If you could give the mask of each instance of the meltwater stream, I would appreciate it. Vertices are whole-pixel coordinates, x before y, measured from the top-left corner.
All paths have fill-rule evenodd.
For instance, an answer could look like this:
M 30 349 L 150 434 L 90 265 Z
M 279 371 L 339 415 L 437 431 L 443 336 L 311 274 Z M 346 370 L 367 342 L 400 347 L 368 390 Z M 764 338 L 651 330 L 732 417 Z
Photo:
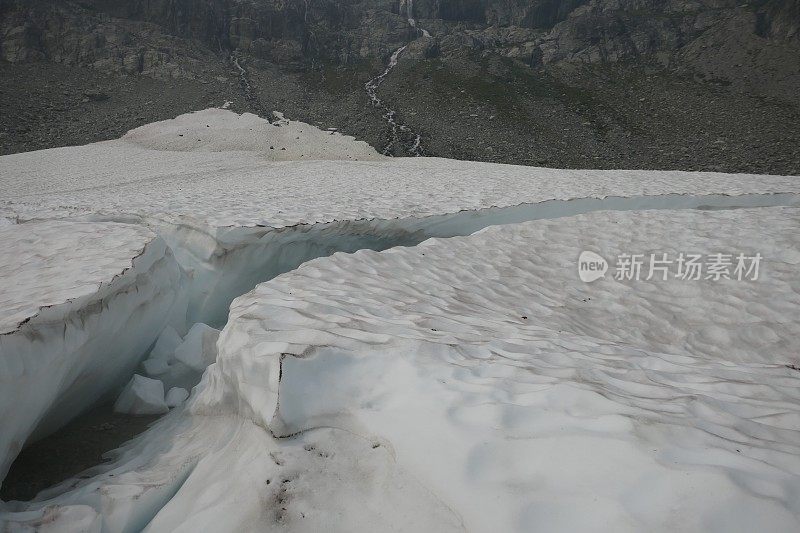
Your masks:
M 421 148 L 421 136 L 411 130 L 409 126 L 398 122 L 395 110 L 388 107 L 377 95 L 377 89 L 397 64 L 400 56 L 408 45 L 403 45 L 393 52 L 385 69 L 381 74 L 369 80 L 365 85 L 366 92 L 373 106 L 381 109 L 385 112 L 383 116 L 390 128 L 391 134 L 389 141 L 382 150 L 383 155 L 390 155 L 394 146 L 403 147 L 404 142 L 411 145 L 405 151 L 414 156 L 423 156 Z M 431 37 L 430 33 L 426 30 L 417 26 L 416 21 L 413 17 L 413 0 L 402 0 L 401 5 L 401 10 L 405 7 L 408 22 L 418 35 L 425 37 Z

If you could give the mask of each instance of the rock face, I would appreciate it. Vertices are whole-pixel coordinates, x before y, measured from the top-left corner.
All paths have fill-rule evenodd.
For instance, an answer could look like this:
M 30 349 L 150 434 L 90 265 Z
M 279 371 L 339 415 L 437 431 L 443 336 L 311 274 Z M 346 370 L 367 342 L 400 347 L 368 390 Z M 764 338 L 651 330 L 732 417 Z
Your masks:
M 417 0 L 414 5 L 417 16 L 421 19 L 439 19 L 455 22 L 471 22 L 480 24 L 504 26 L 516 26 L 528 28 L 548 28 L 567 18 L 570 12 L 577 7 L 590 2 L 588 0 Z
M 3 9 L 1 26 L 4 35 L 0 48 L 0 58 L 13 63 L 40 60 L 46 60 L 73 65 L 90 66 L 106 72 L 126 74 L 149 74 L 158 77 L 185 77 L 201 69 L 203 64 L 215 59 L 211 49 L 191 40 L 169 33 L 170 27 L 147 22 L 111 17 L 108 13 L 70 3 L 50 2 L 9 2 Z
M 686 60 L 701 65 L 705 62 L 712 62 L 739 49 L 754 51 L 776 46 L 800 45 L 798 2 L 774 0 L 744 3 L 724 0 L 715 2 L 677 0 L 621 1 L 593 0 L 570 13 L 566 20 L 557 24 L 541 41 L 542 63 L 564 60 L 591 62 L 629 60 L 649 55 L 665 63 Z M 697 49 L 703 49 L 703 54 L 696 54 Z
M 680 64 L 709 75 L 727 79 L 743 76 L 731 69 L 757 70 L 765 61 L 775 66 L 800 48 L 800 7 L 793 0 L 763 0 L 747 2 L 728 0 L 423 0 L 411 3 L 406 0 L 247 0 L 89 0 L 76 4 L 41 0 L 37 1 L 9 0 L 0 8 L 2 35 L 0 54 L 5 61 L 16 62 L 44 59 L 91 66 L 118 72 L 177 76 L 190 75 L 208 56 L 238 50 L 282 64 L 299 64 L 321 59 L 344 64 L 359 58 L 380 57 L 416 36 L 407 22 L 409 12 L 430 27 L 445 52 L 494 52 L 538 66 L 565 61 L 591 63 L 651 59 L 666 65 Z
M 90 0 L 77 4 L 48 1 L 27 2 L 22 0 L 10 0 L 1 7 L 3 37 L 0 43 L 0 58 L 12 62 L 48 59 L 53 61 L 92 66 L 123 73 L 151 73 L 174 76 L 190 74 L 192 64 L 211 54 L 241 50 L 285 64 L 298 63 L 313 57 L 322 57 L 346 63 L 351 54 L 368 53 L 380 47 L 376 37 L 398 43 L 410 36 L 405 19 L 397 14 L 397 2 L 374 2 L 350 1 L 313 0 L 309 1 L 175 0 L 146 1 Z

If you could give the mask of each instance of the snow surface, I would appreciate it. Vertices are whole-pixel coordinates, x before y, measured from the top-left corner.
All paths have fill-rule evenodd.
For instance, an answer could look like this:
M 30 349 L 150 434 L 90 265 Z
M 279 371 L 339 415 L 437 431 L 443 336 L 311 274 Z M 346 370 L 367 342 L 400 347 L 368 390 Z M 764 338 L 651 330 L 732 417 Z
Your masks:
M 93 223 L 43 221 L 22 226 L 12 225 L 0 227 L 0 240 L 3 244 L 3 252 L 0 256 L 0 308 L 4 309 L 0 321 L 0 335 L 16 331 L 21 324 L 38 315 L 43 309 L 63 304 L 82 306 L 82 300 L 95 296 L 100 288 L 131 267 L 132 263 L 157 236 L 145 227 L 110 223 L 103 224 Z
M 335 256 L 307 264 L 234 301 L 231 320 L 222 335 L 219 361 L 194 409 L 218 408 L 219 388 L 236 390 L 238 411 L 281 436 L 333 426 L 388 445 L 399 463 L 452 510 L 469 531 L 609 531 L 798 531 L 800 518 L 800 372 L 787 366 L 800 364 L 800 325 L 795 317 L 800 304 L 800 239 L 797 232 L 800 209 L 602 213 L 488 229 L 471 237 L 429 241 L 418 247 Z M 753 282 L 620 282 L 609 277 L 588 286 L 577 279 L 576 258 L 584 248 L 610 256 L 625 252 L 760 251 L 766 259 L 762 278 Z
M 119 140 L 0 157 L 0 182 L 5 188 L 0 211 L 22 219 L 99 214 L 120 219 L 146 216 L 199 227 L 216 236 L 220 228 L 243 226 L 281 227 L 347 220 L 421 217 L 554 200 L 676 194 L 684 195 L 798 193 L 800 185 L 796 177 L 662 171 L 606 171 L 550 169 L 430 158 L 383 158 L 373 151 L 370 161 L 341 160 L 359 153 L 361 143 L 340 135 L 330 135 L 305 124 L 296 127 L 338 140 L 337 160 L 275 162 L 268 146 L 277 141 L 276 133 L 285 131 L 258 117 L 217 109 L 194 113 L 139 128 Z M 185 145 L 176 132 L 185 130 L 206 130 L 214 151 Z M 317 140 L 295 139 L 296 144 L 312 153 Z
M 117 531 L 277 530 L 528 531 L 533 530 L 798 531 L 800 512 L 800 409 L 798 401 L 798 208 L 800 183 L 796 177 L 675 172 L 558 170 L 424 158 L 388 159 L 352 139 L 278 117 L 276 123 L 223 110 L 209 110 L 138 128 L 118 141 L 0 157 L 0 216 L 2 282 L 19 275 L 0 292 L 4 328 L 25 327 L 0 336 L 0 349 L 1 458 L 7 464 L 32 432 L 45 433 L 112 388 L 110 374 L 131 376 L 139 362 L 175 399 L 195 384 L 200 372 L 175 359 L 176 348 L 207 343 L 184 337 L 188 323 L 225 324 L 230 300 L 239 295 L 216 345 L 217 357 L 187 401 L 118 452 L 116 461 L 45 492 L 29 503 L 0 503 L 0 527 Z M 757 282 L 579 282 L 575 262 L 584 248 L 611 258 L 621 252 L 760 252 L 766 259 Z M 114 232 L 120 227 L 144 239 L 139 255 Z M 212 351 L 192 349 L 184 355 L 200 369 Z

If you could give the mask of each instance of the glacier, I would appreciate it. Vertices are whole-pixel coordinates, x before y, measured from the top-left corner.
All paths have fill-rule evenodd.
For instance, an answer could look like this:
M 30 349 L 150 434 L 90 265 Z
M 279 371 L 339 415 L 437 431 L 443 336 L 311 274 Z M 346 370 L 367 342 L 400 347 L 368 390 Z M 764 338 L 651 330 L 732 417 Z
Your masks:
M 118 141 L 0 157 L 0 180 L 9 192 L 0 204 L 2 242 L 25 239 L 42 224 L 51 239 L 74 243 L 70 255 L 53 249 L 52 262 L 90 267 L 117 249 L 113 237 L 91 240 L 95 251 L 81 255 L 81 232 L 129 231 L 145 239 L 170 275 L 140 274 L 132 291 L 153 307 L 135 321 L 136 342 L 110 334 L 83 369 L 108 363 L 108 346 L 115 345 L 114 377 L 67 393 L 39 375 L 29 394 L 51 394 L 38 412 L 5 414 L 18 427 L 3 453 L 9 463 L 22 443 L 54 429 L 83 407 L 57 399 L 61 394 L 89 403 L 125 384 L 142 360 L 156 361 L 175 350 L 192 323 L 222 328 L 213 362 L 189 397 L 143 435 L 116 451 L 114 460 L 25 501 L 0 503 L 0 522 L 11 528 L 114 531 L 275 530 L 605 530 L 797 530 L 799 507 L 796 331 L 799 187 L 796 177 L 675 172 L 562 170 L 471 163 L 432 158 L 390 159 L 347 137 L 280 117 L 273 122 L 224 110 L 208 110 L 136 129 Z M 578 281 L 575 262 L 582 248 L 604 253 L 709 249 L 759 251 L 769 260 L 763 281 L 719 285 L 683 282 L 629 285 L 608 278 L 587 286 Z M 42 330 L 47 343 L 0 349 L 0 362 L 59 361 L 66 371 L 80 371 L 77 362 L 63 359 L 54 332 Z M 38 275 L 5 286 L 42 293 L 33 299 L 2 300 L 3 309 L 54 302 L 76 308 L 61 279 L 42 285 Z M 84 287 L 86 301 L 96 297 L 97 284 L 124 279 L 110 268 Z M 1 264 L 30 277 L 21 254 L 6 253 Z M 101 305 L 101 316 L 114 325 L 132 320 Z M 140 248 L 129 247 L 113 268 L 128 268 Z M 89 340 L 102 334 L 87 327 L 78 331 Z M 54 247 L 43 242 L 26 249 L 37 253 Z M 154 293 L 151 278 L 164 284 Z

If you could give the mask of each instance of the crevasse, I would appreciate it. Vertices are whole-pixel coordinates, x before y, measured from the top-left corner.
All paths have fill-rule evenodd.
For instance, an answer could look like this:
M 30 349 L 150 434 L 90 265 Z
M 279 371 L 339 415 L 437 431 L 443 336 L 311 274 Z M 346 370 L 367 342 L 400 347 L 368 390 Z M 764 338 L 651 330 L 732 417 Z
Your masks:
M 48 321 L 32 321 L 13 334 L 0 339 L 4 352 L 17 354 L 17 364 L 5 357 L 5 375 L 20 382 L 16 388 L 3 387 L 3 393 L 24 397 L 25 391 L 57 390 L 53 395 L 37 399 L 37 408 L 21 410 L 14 417 L 14 432 L 4 432 L 1 451 L 4 473 L 25 440 L 47 434 L 78 413 L 94 400 L 123 383 L 146 355 L 157 335 L 177 310 L 186 305 L 186 323 L 202 322 L 218 327 L 225 323 L 231 301 L 256 285 L 295 268 L 306 261 L 338 252 L 353 252 L 360 249 L 382 250 L 395 246 L 413 246 L 429 238 L 468 235 L 490 226 L 562 217 L 602 210 L 624 211 L 654 209 L 722 209 L 800 205 L 800 195 L 781 193 L 777 194 L 713 195 L 671 195 L 554 200 L 503 208 L 491 208 L 418 218 L 355 220 L 279 228 L 257 227 L 231 227 L 215 228 L 171 224 L 156 218 L 125 217 L 125 222 L 146 225 L 161 235 L 147 250 L 144 270 L 132 269 L 116 290 L 104 295 L 104 303 L 95 302 L 62 313 Z M 117 524 L 111 530 L 135 530 L 147 523 L 181 485 L 180 475 L 139 502 L 127 502 L 137 511 L 103 519 Z M 7 519 L 22 519 L 28 512 L 43 508 L 50 497 L 65 491 L 64 487 L 42 495 L 30 504 L 14 505 Z M 68 492 L 70 501 L 100 508 L 89 490 Z M 103 379 L 75 380 L 65 389 L 55 384 L 65 382 L 64 376 L 83 372 L 94 377 L 101 368 Z M 113 360 L 102 356 L 113 352 Z

